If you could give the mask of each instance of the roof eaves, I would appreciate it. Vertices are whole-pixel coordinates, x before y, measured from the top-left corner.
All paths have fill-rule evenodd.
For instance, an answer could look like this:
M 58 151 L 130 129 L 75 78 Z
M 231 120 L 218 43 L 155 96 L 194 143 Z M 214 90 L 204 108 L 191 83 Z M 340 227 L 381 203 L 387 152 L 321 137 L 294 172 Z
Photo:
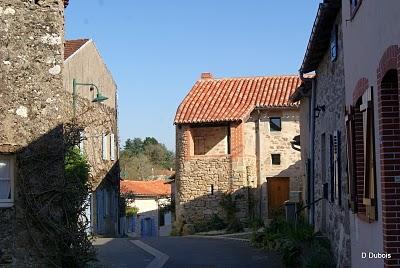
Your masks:
M 308 73 L 313 71 L 317 68 L 325 53 L 329 46 L 331 31 L 337 15 L 341 7 L 341 2 L 337 0 L 333 0 L 329 1 L 325 0 L 324 2 L 319 5 L 318 11 L 315 19 L 310 37 L 307 48 L 301 67 L 300 72 L 304 73 Z

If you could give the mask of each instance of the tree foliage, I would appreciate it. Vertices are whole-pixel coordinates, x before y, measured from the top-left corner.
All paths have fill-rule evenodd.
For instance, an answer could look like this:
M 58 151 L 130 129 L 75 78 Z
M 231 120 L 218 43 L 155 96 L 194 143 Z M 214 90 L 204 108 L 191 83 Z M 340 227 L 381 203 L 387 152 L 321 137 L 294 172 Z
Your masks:
M 128 139 L 125 143 L 125 145 L 121 153 L 121 160 L 122 175 L 124 178 L 135 179 L 147 179 L 157 170 L 169 169 L 174 167 L 174 153 L 166 148 L 164 144 L 160 143 L 153 137 L 147 137 L 143 140 L 140 138 Z

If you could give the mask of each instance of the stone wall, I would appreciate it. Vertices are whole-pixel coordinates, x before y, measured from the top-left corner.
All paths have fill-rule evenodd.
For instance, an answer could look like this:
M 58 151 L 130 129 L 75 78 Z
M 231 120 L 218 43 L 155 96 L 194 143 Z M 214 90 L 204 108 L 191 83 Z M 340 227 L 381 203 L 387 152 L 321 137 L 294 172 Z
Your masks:
M 231 171 L 231 159 L 228 157 L 215 157 L 199 156 L 183 162 L 179 167 L 179 179 L 177 179 L 177 195 L 179 198 L 177 213 L 177 218 L 182 217 L 189 223 L 199 222 L 209 219 L 214 213 L 223 218 L 224 214 L 219 204 L 223 194 L 229 191 L 231 187 L 230 183 Z
M 217 154 L 193 155 L 193 138 L 200 135 L 213 137 L 215 148 L 219 148 L 221 144 L 226 144 L 226 127 L 191 127 L 187 125 L 181 125 L 176 127 L 176 180 L 177 192 L 176 201 L 178 219 L 181 215 L 188 221 L 200 221 L 208 218 L 214 213 L 223 216 L 219 203 L 223 193 L 230 192 L 243 197 L 237 200 L 238 211 L 237 216 L 243 220 L 261 209 L 254 204 L 263 203 L 262 209 L 264 218 L 268 217 L 267 212 L 266 177 L 290 177 L 290 190 L 302 191 L 300 153 L 291 148 L 290 141 L 299 134 L 298 109 L 286 109 L 276 111 L 272 110 L 254 111 L 245 123 L 232 123 L 230 127 L 230 140 L 231 154 L 223 153 L 222 149 Z M 277 133 L 269 133 L 269 116 L 282 116 L 282 131 Z M 270 153 L 280 153 L 282 157 L 281 165 L 276 167 L 271 165 Z M 255 191 L 259 186 L 263 188 L 254 197 Z M 214 194 L 209 193 L 213 184 Z M 260 128 L 260 143 L 257 137 Z M 257 122 L 260 115 L 260 123 Z
M 65 114 L 63 100 L 55 96 L 62 91 L 62 82 L 64 10 L 63 1 L 25 1 L 3 0 L 0 4 L 0 82 L 0 153 L 16 155 L 15 194 L 14 206 L 10 208 L 0 208 L 0 267 L 48 267 L 50 262 L 59 263 L 58 256 L 52 256 L 51 243 L 45 243 L 45 235 L 38 230 L 25 210 L 26 200 L 21 199 L 20 186 L 38 179 L 58 180 L 63 173 L 63 157 L 59 155 L 50 158 L 42 155 L 40 160 L 36 158 L 43 154 L 54 152 L 63 147 L 63 133 L 60 125 Z M 32 166 L 40 165 L 34 170 L 28 170 L 22 163 Z M 49 253 L 46 257 L 42 256 L 43 252 Z
M 329 201 L 327 200 L 317 203 L 315 210 L 315 225 L 317 229 L 322 231 L 328 236 L 332 243 L 333 250 L 339 267 L 348 267 L 350 264 L 350 238 L 347 189 L 346 157 L 345 98 L 345 88 L 343 58 L 343 50 L 341 22 L 340 15 L 336 22 L 339 26 L 338 53 L 336 61 L 332 62 L 330 56 L 330 52 L 327 51 L 316 72 L 316 105 L 325 105 L 325 112 L 320 112 L 320 116 L 315 119 L 315 137 L 314 141 L 315 147 L 315 164 L 314 168 L 315 180 L 315 201 L 323 196 L 323 184 L 328 182 L 329 194 Z M 341 200 L 331 200 L 331 191 L 334 186 L 331 182 L 332 171 L 330 161 L 332 153 L 330 149 L 330 137 L 337 130 L 341 132 L 340 138 L 341 140 L 340 154 L 341 160 L 341 173 L 340 175 L 342 183 L 340 187 L 341 195 Z M 322 140 L 325 136 L 325 142 Z
M 42 225 L 50 224 L 50 218 L 57 222 L 61 221 L 61 208 L 56 201 L 39 215 L 35 205 L 41 200 L 33 200 L 29 194 L 39 195 L 44 193 L 63 189 L 65 141 L 64 142 L 65 123 L 72 122 L 72 95 L 63 89 L 63 54 L 64 12 L 63 1 L 25 1 L 5 0 L 0 3 L 0 85 L 0 154 L 13 156 L 15 160 L 15 198 L 13 206 L 8 208 L 0 208 L 0 267 L 47 267 L 61 265 L 59 242 L 61 237 L 55 237 L 56 232 L 51 229 L 44 230 Z M 117 131 L 115 111 L 100 104 L 93 104 L 88 100 L 79 98 L 76 123 L 81 127 L 90 126 L 96 130 L 106 124 L 110 131 Z M 94 169 L 104 177 L 116 178 L 118 163 L 114 162 Z

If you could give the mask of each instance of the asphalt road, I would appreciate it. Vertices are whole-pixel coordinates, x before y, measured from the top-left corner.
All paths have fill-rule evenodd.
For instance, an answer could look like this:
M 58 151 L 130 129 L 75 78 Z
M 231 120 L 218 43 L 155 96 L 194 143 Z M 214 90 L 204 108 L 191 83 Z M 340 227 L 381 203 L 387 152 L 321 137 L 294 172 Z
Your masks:
M 116 268 L 137 268 L 146 267 L 154 258 L 154 256 L 131 243 L 128 238 L 99 238 L 93 243 L 97 252 L 97 257 L 100 263 L 102 264 L 97 267 Z
M 240 241 L 205 238 L 183 237 L 163 237 L 156 240 L 142 240 L 142 241 L 168 255 L 169 259 L 163 267 L 168 268 L 238 268 L 256 268 L 261 267 L 266 268 L 268 267 L 273 268 L 282 267 L 280 264 L 280 258 L 275 254 L 252 248 L 248 243 Z
M 275 253 L 268 252 L 252 248 L 249 244 L 241 241 L 226 240 L 206 238 L 184 237 L 161 237 L 157 239 L 142 239 L 141 241 L 155 249 L 165 254 L 169 257 L 163 268 L 251 268 L 265 268 L 281 268 L 280 259 Z M 105 243 L 101 242 L 96 245 L 99 259 L 105 267 L 119 268 L 126 267 L 144 268 L 151 263 L 154 258 L 151 254 L 139 248 L 128 239 L 123 238 L 109 240 Z

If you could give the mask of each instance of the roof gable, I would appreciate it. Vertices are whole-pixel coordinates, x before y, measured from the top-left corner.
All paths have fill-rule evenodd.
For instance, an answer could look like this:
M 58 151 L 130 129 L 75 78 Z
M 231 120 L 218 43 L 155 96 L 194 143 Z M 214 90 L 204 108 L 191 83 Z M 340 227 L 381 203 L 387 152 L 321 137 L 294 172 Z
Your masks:
M 77 39 L 75 40 L 66 40 L 64 44 L 64 60 L 68 59 L 70 57 L 83 46 L 90 40 L 88 39 Z
M 198 80 L 180 105 L 177 111 L 174 122 L 175 124 L 192 123 L 226 122 L 231 121 L 241 121 L 256 108 L 298 107 L 297 105 L 289 101 L 289 97 L 302 82 L 297 75 L 290 75 L 288 76 L 271 76 L 255 77 L 233 78 L 226 78 L 214 79 L 210 78 Z

